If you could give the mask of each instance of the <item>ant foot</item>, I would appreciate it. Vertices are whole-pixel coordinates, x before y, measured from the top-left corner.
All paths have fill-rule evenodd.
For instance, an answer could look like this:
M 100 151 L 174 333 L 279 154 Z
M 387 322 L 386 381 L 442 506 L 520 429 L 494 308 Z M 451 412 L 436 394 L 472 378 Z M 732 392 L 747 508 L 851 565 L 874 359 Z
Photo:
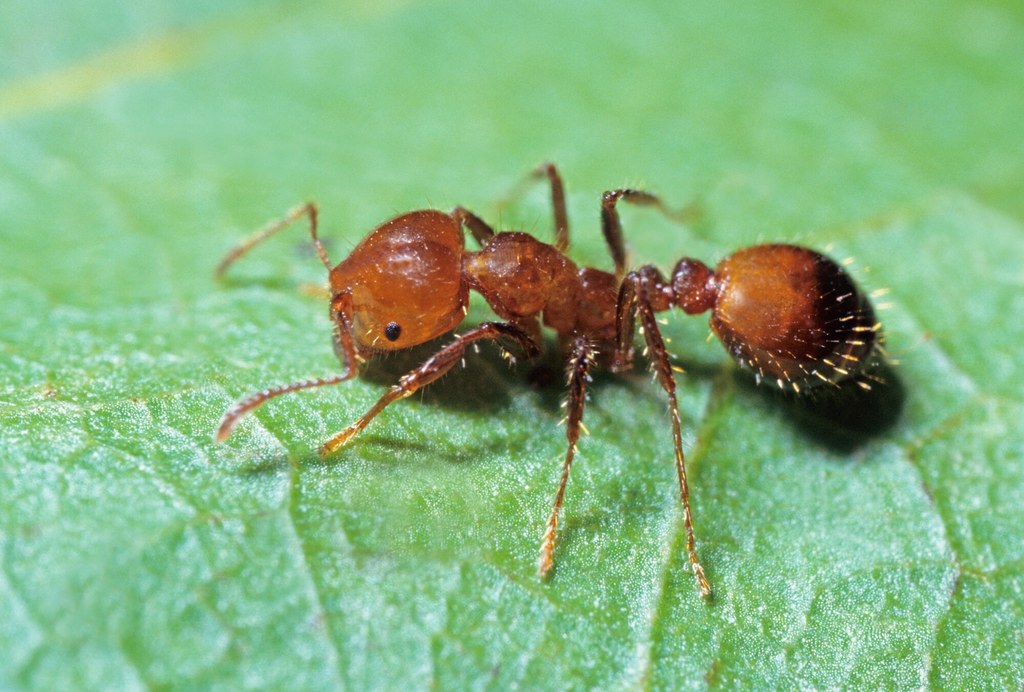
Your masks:
M 349 442 L 363 427 L 355 423 L 339 433 L 335 435 L 325 442 L 321 448 L 320 453 L 320 457 L 325 457 L 335 451 Z
M 557 524 L 557 516 L 552 516 L 548 523 L 542 542 L 540 558 L 538 564 L 538 575 L 542 579 L 546 578 L 550 573 L 553 567 L 553 554 Z

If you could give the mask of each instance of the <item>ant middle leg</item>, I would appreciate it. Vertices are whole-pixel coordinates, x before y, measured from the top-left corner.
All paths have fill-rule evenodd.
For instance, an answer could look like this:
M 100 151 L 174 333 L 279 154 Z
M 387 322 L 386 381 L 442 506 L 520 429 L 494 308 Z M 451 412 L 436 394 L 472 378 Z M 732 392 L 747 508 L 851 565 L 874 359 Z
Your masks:
M 215 269 L 215 277 L 220 280 L 231 265 L 254 247 L 304 216 L 309 217 L 311 237 L 318 255 L 321 261 L 330 273 L 333 266 L 329 260 L 325 249 L 318 237 L 317 227 L 318 209 L 315 203 L 308 202 L 292 209 L 283 217 L 268 224 L 245 239 L 226 254 Z
M 565 199 L 564 186 L 561 175 L 553 163 L 545 162 L 532 171 L 531 178 L 547 177 L 550 186 L 555 229 L 555 247 L 564 254 L 569 248 L 569 227 Z
M 569 228 L 563 180 L 555 164 L 546 161 L 533 169 L 508 192 L 499 202 L 499 208 L 506 206 L 513 200 L 521 196 L 527 186 L 535 180 L 546 177 L 549 181 L 554 221 L 555 235 L 554 247 L 564 254 L 569 248 Z
M 616 349 L 621 359 L 628 360 L 634 329 L 634 315 L 639 318 L 647 348 L 647 353 L 658 380 L 669 399 L 675 457 L 686 538 L 686 547 L 690 564 L 702 597 L 711 597 L 712 590 L 697 555 L 681 434 L 681 424 L 676 392 L 676 383 L 668 353 L 659 329 L 650 295 L 658 283 L 657 270 L 652 267 L 644 267 L 627 275 L 620 292 L 617 317 L 618 337 Z
M 342 431 L 326 441 L 321 449 L 321 455 L 325 456 L 344 445 L 367 426 L 371 420 L 393 402 L 409 396 L 442 376 L 461 360 L 467 347 L 472 343 L 480 340 L 508 338 L 517 343 L 529 359 L 540 354 L 540 347 L 523 330 L 509 323 L 493 322 L 485 322 L 456 338 L 417 368 L 406 374 L 379 399 L 369 411 Z
M 542 541 L 541 553 L 538 565 L 539 573 L 542 578 L 548 575 L 552 568 L 557 527 L 571 466 L 574 459 L 580 431 L 583 427 L 582 420 L 586 394 L 586 386 L 589 379 L 589 370 L 595 358 L 595 353 L 588 339 L 582 336 L 575 336 L 572 347 L 572 355 L 569 366 L 569 395 L 566 422 L 566 434 L 568 445 L 560 482 Z

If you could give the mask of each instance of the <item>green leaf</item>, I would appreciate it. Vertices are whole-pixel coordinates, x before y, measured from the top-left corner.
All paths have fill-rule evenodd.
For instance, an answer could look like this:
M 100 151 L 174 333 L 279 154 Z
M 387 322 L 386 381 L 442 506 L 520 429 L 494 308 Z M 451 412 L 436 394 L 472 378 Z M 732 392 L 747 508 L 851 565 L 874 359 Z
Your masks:
M 465 2 L 262 4 L 243 3 L 6 3 L 0 13 L 0 687 L 45 689 L 182 687 L 449 688 L 917 687 L 1015 689 L 1024 685 L 1024 348 L 1024 14 L 1017 3 L 900 3 L 580 3 L 499 5 Z M 317 446 L 362 413 L 416 359 L 387 359 L 344 386 L 278 398 L 245 420 L 224 446 L 211 439 L 220 414 L 241 396 L 270 385 L 337 372 L 325 306 L 300 288 L 324 278 L 302 230 L 290 231 L 245 259 L 222 286 L 211 280 L 216 260 L 246 233 L 305 199 L 316 198 L 335 262 L 377 223 L 402 210 L 463 204 L 498 224 L 551 238 L 550 208 L 540 185 L 507 206 L 498 203 L 541 160 L 556 160 L 567 179 L 574 259 L 608 268 L 596 212 L 601 191 L 630 184 L 657 191 L 674 206 L 699 201 L 701 220 L 683 227 L 644 210 L 627 210 L 624 222 L 634 260 L 669 267 L 684 254 L 714 262 L 735 248 L 768 239 L 799 242 L 858 259 L 853 272 L 868 290 L 889 288 L 883 318 L 894 365 L 871 399 L 795 401 L 754 385 L 707 336 L 706 320 L 667 316 L 676 354 L 698 546 L 716 597 L 702 602 L 688 570 L 664 397 L 643 373 L 594 379 L 579 458 L 570 479 L 554 578 L 539 582 L 534 567 L 564 453 L 559 387 L 531 388 L 526 364 L 510 371 L 490 346 L 421 396 L 392 406 L 343 453 L 321 462 Z M 470 320 L 487 319 L 487 305 L 475 298 Z

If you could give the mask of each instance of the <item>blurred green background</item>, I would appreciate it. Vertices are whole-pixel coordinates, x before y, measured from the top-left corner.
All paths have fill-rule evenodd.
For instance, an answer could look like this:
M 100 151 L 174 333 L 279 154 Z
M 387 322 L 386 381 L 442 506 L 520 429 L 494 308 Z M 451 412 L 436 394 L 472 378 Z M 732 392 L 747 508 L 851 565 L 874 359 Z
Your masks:
M 945 687 L 1000 690 L 1024 686 L 1024 399 L 1024 6 L 1016 2 L 498 3 L 398 0 L 376 3 L 110 2 L 5 2 L 0 22 L 0 687 L 49 689 L 182 687 L 453 688 Z M 597 377 L 567 498 L 555 578 L 539 583 L 534 565 L 564 451 L 557 386 L 537 391 L 485 346 L 461 371 L 385 413 L 345 452 L 323 463 L 318 444 L 362 413 L 409 362 L 388 360 L 343 387 L 278 399 L 245 421 L 223 447 L 210 439 L 220 414 L 238 397 L 268 385 L 336 372 L 325 306 L 299 289 L 324 277 L 299 230 L 254 253 L 220 286 L 210 276 L 218 257 L 243 235 L 304 199 L 316 199 L 335 262 L 379 221 L 409 208 L 467 206 L 499 225 L 551 237 L 550 209 L 542 186 L 509 205 L 498 204 L 530 168 L 547 159 L 565 173 L 576 260 L 608 267 L 596 213 L 602 190 L 643 185 L 678 206 L 697 200 L 704 214 L 687 227 L 638 209 L 623 214 L 633 258 L 668 268 L 684 254 L 714 262 L 735 248 L 764 240 L 795 241 L 858 259 L 853 273 L 868 290 L 891 288 L 883 318 L 896 365 L 873 400 L 793 402 L 756 387 L 707 336 L 706 319 L 668 316 L 677 363 L 699 547 L 717 596 L 702 603 L 687 570 L 664 399 L 645 374 Z M 489 314 L 476 300 L 470 319 Z

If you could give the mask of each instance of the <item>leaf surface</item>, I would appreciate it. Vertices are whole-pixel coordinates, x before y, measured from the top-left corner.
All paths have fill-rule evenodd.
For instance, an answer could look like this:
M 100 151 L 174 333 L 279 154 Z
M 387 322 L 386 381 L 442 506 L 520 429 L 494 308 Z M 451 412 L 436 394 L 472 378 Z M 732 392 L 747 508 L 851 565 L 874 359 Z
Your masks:
M 911 687 L 1018 689 L 1024 682 L 1024 426 L 1024 189 L 1024 15 L 1015 3 L 775 3 L 758 7 L 697 3 L 516 5 L 401 1 L 369 4 L 149 3 L 9 4 L 0 10 L 0 643 L 0 686 L 22 688 L 274 687 L 329 688 Z M 629 185 L 654 190 L 673 206 L 699 202 L 701 218 L 681 226 L 643 209 L 623 213 L 633 260 L 668 268 L 684 254 L 715 262 L 735 248 L 766 240 L 799 242 L 858 260 L 851 271 L 868 290 L 889 289 L 882 314 L 894 365 L 872 398 L 795 401 L 754 385 L 707 336 L 706 320 L 669 314 L 665 330 L 676 356 L 698 543 L 716 598 L 702 603 L 687 567 L 664 397 L 644 374 L 596 377 L 568 492 L 554 579 L 540 583 L 534 569 L 564 450 L 559 388 L 536 389 L 487 347 L 422 395 L 391 407 L 342 454 L 321 462 L 318 444 L 364 412 L 412 360 L 387 359 L 345 386 L 279 398 L 245 420 L 224 446 L 211 440 L 219 415 L 239 397 L 270 385 L 338 372 L 324 304 L 300 289 L 324 278 L 301 230 L 286 233 L 241 262 L 222 286 L 211 280 L 215 261 L 244 234 L 305 199 L 317 199 L 330 255 L 338 262 L 372 226 L 402 210 L 465 205 L 498 224 L 551 238 L 551 214 L 541 186 L 500 205 L 528 169 L 553 159 L 567 178 L 574 259 L 608 268 L 596 213 L 602 190 Z M 486 305 L 475 298 L 469 319 L 487 319 Z

